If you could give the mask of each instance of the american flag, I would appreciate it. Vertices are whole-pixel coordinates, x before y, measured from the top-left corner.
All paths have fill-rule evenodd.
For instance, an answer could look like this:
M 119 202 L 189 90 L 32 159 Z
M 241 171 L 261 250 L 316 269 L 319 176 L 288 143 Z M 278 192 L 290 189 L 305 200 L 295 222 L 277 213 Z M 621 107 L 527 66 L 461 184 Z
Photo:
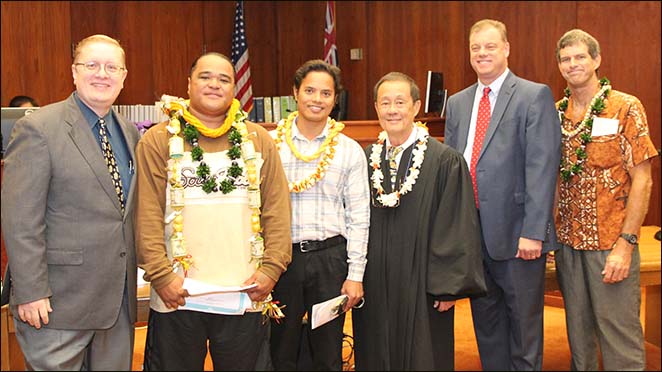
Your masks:
M 335 1 L 327 1 L 326 10 L 326 20 L 324 40 L 324 61 L 334 66 L 338 66 L 337 51 L 336 43 L 335 22 Z
M 232 47 L 231 58 L 237 72 L 236 91 L 235 97 L 240 101 L 242 110 L 249 112 L 253 106 L 253 100 L 248 47 L 245 35 L 245 27 L 243 13 L 243 1 L 236 1 L 236 9 L 234 23 L 234 29 L 232 39 Z

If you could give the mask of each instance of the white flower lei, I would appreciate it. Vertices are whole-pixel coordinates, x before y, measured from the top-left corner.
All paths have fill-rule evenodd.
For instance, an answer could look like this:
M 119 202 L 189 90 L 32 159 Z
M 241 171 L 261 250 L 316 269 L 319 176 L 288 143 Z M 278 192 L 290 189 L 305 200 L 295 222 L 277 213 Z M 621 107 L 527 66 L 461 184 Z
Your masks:
M 593 107 L 598 100 L 604 100 L 608 94 L 611 89 L 611 85 L 607 84 L 601 84 L 601 88 L 594 96 L 590 102 L 588 108 L 582 121 L 574 130 L 569 131 L 565 129 L 563 125 L 561 125 L 561 130 L 563 135 L 567 137 L 573 137 L 582 131 L 591 129 L 591 127 L 586 124 L 595 113 Z M 565 117 L 565 109 L 559 109 L 559 116 L 562 124 Z M 569 100 L 569 95 L 565 95 L 560 104 L 564 104 L 564 107 L 567 108 L 567 103 Z
M 588 143 L 592 141 L 590 133 L 593 126 L 593 118 L 602 112 L 605 108 L 605 101 L 611 90 L 610 81 L 605 77 L 599 80 L 601 88 L 592 99 L 582 121 L 574 130 L 568 131 L 564 128 L 565 116 L 565 112 L 567 109 L 571 92 L 569 88 L 564 89 L 564 97 L 559 103 L 558 107 L 559 117 L 561 124 L 561 131 L 568 141 L 573 137 L 579 134 L 579 146 L 568 154 L 562 154 L 560 165 L 560 175 L 562 180 L 566 182 L 570 180 L 575 175 L 583 172 L 583 163 L 585 163 L 587 158 L 586 147 Z M 574 163 L 571 161 L 570 154 L 574 154 L 576 157 Z
M 378 141 L 373 147 L 370 157 L 370 165 L 373 170 L 371 178 L 372 186 L 378 194 L 376 198 L 379 203 L 386 207 L 396 207 L 400 197 L 412 190 L 420 173 L 420 168 L 423 162 L 429 136 L 427 128 L 422 123 L 418 122 L 414 124 L 423 132 L 417 135 L 417 143 L 412 152 L 413 159 L 413 163 L 404 182 L 401 185 L 399 190 L 386 194 L 382 186 L 382 182 L 384 177 L 382 170 L 380 169 L 382 152 L 384 143 L 387 137 L 387 133 L 383 131 L 379 134 Z

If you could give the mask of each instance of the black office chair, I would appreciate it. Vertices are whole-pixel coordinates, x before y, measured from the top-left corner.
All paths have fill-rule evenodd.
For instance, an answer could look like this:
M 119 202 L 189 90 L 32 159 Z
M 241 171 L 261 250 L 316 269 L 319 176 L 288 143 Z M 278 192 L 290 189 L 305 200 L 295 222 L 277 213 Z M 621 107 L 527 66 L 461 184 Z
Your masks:
M 343 90 L 339 95 L 338 93 L 337 101 L 331 113 L 330 112 L 330 117 L 338 121 L 342 121 L 347 119 L 348 98 L 348 94 L 347 90 Z

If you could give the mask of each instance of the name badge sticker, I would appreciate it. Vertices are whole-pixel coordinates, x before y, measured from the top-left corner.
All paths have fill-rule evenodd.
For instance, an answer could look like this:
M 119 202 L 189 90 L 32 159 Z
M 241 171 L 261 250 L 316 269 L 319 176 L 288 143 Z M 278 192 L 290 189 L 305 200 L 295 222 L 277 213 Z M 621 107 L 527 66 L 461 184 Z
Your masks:
M 593 137 L 610 135 L 617 134 L 618 132 L 619 121 L 617 119 L 601 118 L 596 117 L 593 121 L 591 136 Z

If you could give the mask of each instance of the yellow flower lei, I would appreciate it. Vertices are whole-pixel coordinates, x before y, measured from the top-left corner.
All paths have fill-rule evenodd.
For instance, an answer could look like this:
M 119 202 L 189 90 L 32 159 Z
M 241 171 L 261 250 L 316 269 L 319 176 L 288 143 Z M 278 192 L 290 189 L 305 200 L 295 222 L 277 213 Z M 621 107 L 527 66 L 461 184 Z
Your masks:
M 322 153 L 324 153 L 320 160 L 314 173 L 299 181 L 288 182 L 289 191 L 297 193 L 304 191 L 310 188 L 323 178 L 329 165 L 335 154 L 335 146 L 337 143 L 337 136 L 344 128 L 344 124 L 331 119 L 329 121 L 330 126 L 328 135 L 315 153 L 311 155 L 305 155 L 301 154 L 293 143 L 291 134 L 293 122 L 298 116 L 298 110 L 291 114 L 277 126 L 276 131 L 277 135 L 275 141 L 278 150 L 280 150 L 280 145 L 284 138 L 294 156 L 299 159 L 308 162 L 319 158 Z
M 250 239 L 251 251 L 251 262 L 255 261 L 257 269 L 261 266 L 264 253 L 264 240 L 261 234 L 262 230 L 260 217 L 261 211 L 260 180 L 257 175 L 256 156 L 254 145 L 249 135 L 245 122 L 247 114 L 240 110 L 240 103 L 237 99 L 233 100 L 223 125 L 216 129 L 209 129 L 187 110 L 190 100 L 164 95 L 162 99 L 162 109 L 169 117 L 174 110 L 180 112 L 186 121 L 197 128 L 200 133 L 211 138 L 218 138 L 224 134 L 233 126 L 240 134 L 242 138 L 241 147 L 242 155 L 246 168 L 246 173 L 249 184 L 248 189 L 248 203 L 252 213 L 250 219 L 252 234 Z M 181 183 L 181 172 L 180 161 L 183 156 L 183 138 L 179 136 L 181 124 L 177 118 L 172 118 L 166 129 L 173 135 L 169 141 L 169 153 L 172 161 L 170 168 L 171 176 L 168 181 L 171 185 L 171 206 L 174 211 L 172 215 L 166 218 L 166 224 L 173 222 L 173 232 L 170 238 L 173 258 L 173 268 L 182 267 L 186 277 L 188 269 L 193 263 L 192 256 L 187 253 L 183 233 L 183 227 L 184 189 Z M 262 307 L 262 314 L 273 318 L 277 321 L 285 316 L 278 305 L 278 301 L 274 301 L 270 293 L 265 300 L 252 304 L 255 309 Z
M 210 138 L 217 138 L 223 135 L 228 131 L 235 121 L 236 115 L 240 109 L 240 103 L 237 99 L 233 99 L 223 124 L 218 128 L 211 129 L 206 126 L 196 117 L 188 111 L 190 100 L 177 99 L 179 100 L 171 100 L 164 103 L 164 110 L 166 114 L 170 116 L 170 111 L 180 111 L 183 117 L 188 123 L 192 125 L 203 135 Z M 166 105 L 168 106 L 166 112 Z

